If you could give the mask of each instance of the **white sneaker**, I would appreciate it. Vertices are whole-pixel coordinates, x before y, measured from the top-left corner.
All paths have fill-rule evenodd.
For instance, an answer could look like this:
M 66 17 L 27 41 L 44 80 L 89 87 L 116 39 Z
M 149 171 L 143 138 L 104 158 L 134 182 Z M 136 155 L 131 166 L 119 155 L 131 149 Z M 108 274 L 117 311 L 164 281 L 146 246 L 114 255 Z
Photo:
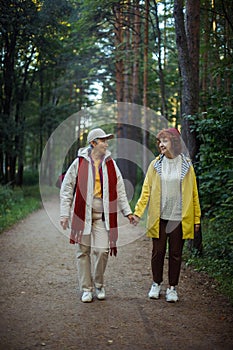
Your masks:
M 179 300 L 177 292 L 175 288 L 176 287 L 171 286 L 170 290 L 169 288 L 167 288 L 166 295 L 166 301 L 169 302 L 177 302 Z
M 85 303 L 90 302 L 92 302 L 93 298 L 92 296 L 92 292 L 86 291 L 84 291 L 82 296 L 81 301 Z
M 105 296 L 105 291 L 104 287 L 100 287 L 102 288 L 96 288 L 96 296 L 98 300 L 104 300 L 106 295 Z
M 148 294 L 149 298 L 155 299 L 159 299 L 160 292 L 161 290 L 161 286 L 154 282 L 153 283 L 151 287 L 150 292 Z

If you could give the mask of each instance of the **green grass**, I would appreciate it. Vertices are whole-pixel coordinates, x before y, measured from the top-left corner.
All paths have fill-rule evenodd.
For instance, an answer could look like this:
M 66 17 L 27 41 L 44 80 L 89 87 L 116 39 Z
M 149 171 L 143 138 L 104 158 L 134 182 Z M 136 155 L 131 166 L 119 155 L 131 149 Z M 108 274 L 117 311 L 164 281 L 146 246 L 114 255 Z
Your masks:
M 27 186 L 22 188 L 18 188 L 12 189 L 7 186 L 0 186 L 0 233 L 8 229 L 19 221 L 23 219 L 29 214 L 38 209 L 41 208 L 41 201 L 38 186 Z

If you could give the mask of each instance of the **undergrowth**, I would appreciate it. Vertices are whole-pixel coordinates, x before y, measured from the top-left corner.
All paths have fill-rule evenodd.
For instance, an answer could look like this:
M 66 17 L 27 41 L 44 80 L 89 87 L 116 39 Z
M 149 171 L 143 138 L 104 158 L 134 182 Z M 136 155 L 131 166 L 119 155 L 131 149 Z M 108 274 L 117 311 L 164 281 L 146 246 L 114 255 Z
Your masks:
M 0 186 L 0 233 L 9 228 L 13 225 L 19 221 L 23 219 L 29 214 L 41 207 L 41 201 L 38 186 L 26 186 L 22 188 L 17 188 L 13 189 L 8 186 Z
M 230 301 L 233 305 L 233 233 L 231 219 L 223 218 L 216 218 L 214 219 L 205 219 L 203 225 L 202 233 L 203 251 L 202 255 L 199 255 L 197 251 L 188 252 L 185 248 L 184 256 L 186 261 L 186 265 L 192 266 L 197 271 L 206 273 L 217 282 L 217 287 L 220 292 L 229 298 Z

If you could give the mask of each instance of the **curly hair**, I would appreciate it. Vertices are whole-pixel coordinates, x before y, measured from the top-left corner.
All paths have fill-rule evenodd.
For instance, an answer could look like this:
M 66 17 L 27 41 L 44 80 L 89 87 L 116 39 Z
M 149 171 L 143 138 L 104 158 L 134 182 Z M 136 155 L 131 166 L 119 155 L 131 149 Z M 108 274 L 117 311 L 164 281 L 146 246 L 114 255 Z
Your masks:
M 166 137 L 171 141 L 171 146 L 172 152 L 175 157 L 179 155 L 182 151 L 182 147 L 181 138 L 179 131 L 175 128 L 167 128 L 169 129 L 164 129 L 159 132 L 156 137 L 157 141 L 157 146 L 159 150 L 159 147 L 160 139 Z

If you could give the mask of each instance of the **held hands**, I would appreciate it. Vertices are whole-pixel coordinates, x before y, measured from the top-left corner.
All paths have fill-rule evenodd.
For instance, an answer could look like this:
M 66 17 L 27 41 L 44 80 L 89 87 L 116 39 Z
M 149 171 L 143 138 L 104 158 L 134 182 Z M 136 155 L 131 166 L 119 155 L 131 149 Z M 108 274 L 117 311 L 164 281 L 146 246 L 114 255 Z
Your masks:
M 141 218 L 136 215 L 130 214 L 129 213 L 128 218 L 130 222 L 130 224 L 134 224 L 132 225 L 137 226 L 138 222 L 139 224 L 140 219 Z M 194 227 L 195 233 L 198 233 L 200 230 L 200 224 L 195 224 Z
M 139 223 L 140 219 L 137 215 L 130 214 L 127 216 L 130 222 L 130 224 L 133 224 L 135 226 Z
M 130 222 L 130 224 L 132 224 L 136 226 L 140 220 L 140 218 L 138 216 L 131 214 L 130 213 L 127 217 Z M 65 230 L 69 227 L 69 218 L 65 217 L 64 217 L 62 219 L 61 217 L 60 223 L 64 231 Z

